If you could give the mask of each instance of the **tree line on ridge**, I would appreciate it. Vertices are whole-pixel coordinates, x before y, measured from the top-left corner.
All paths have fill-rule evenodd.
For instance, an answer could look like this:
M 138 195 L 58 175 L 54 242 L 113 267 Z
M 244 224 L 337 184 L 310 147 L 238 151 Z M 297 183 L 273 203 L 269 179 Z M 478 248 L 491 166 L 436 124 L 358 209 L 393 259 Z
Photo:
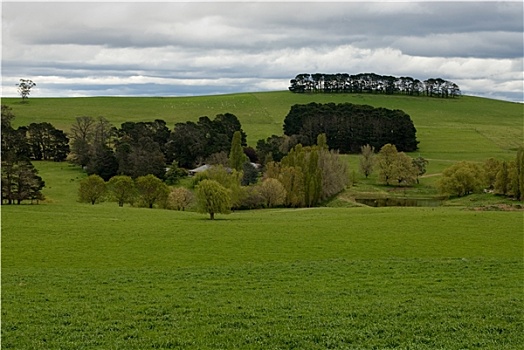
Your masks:
M 401 94 L 413 96 L 422 96 L 448 98 L 456 97 L 462 95 L 458 85 L 450 81 L 440 78 L 429 78 L 422 81 L 418 79 L 410 77 L 399 77 L 383 75 L 379 75 L 374 73 L 362 73 L 354 75 L 350 75 L 346 73 L 329 74 L 319 73 L 312 74 L 308 73 L 303 73 L 290 80 L 289 91 L 296 93 L 356 93 L 393 94 Z

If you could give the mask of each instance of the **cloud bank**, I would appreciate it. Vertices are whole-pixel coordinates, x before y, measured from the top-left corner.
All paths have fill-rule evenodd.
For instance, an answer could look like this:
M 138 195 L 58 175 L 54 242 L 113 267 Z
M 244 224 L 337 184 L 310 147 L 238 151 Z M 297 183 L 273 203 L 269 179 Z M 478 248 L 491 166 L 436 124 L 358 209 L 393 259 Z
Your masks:
M 440 77 L 458 83 L 463 93 L 523 102 L 523 2 L 307 2 L 161 3 L 4 3 L 2 9 L 2 96 L 17 96 L 16 84 L 21 77 L 31 79 L 37 83 L 32 96 L 172 96 L 214 94 L 249 91 L 285 90 L 294 76 L 302 72 L 343 73 L 355 74 L 367 72 L 424 79 Z

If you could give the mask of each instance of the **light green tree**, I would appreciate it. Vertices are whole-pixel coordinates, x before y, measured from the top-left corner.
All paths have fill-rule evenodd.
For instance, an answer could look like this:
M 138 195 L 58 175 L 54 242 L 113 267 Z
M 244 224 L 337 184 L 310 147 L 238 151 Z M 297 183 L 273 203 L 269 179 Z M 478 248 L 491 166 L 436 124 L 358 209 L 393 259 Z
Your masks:
M 395 161 L 394 166 L 394 175 L 397 181 L 398 185 L 407 185 L 409 186 L 414 184 L 417 180 L 418 176 L 417 177 L 418 172 L 417 169 L 413 163 L 413 159 L 407 155 L 403 152 L 399 152 Z
M 387 185 L 391 185 L 391 181 L 395 179 L 395 166 L 397 161 L 398 153 L 396 146 L 391 144 L 387 144 L 382 147 L 377 156 L 377 165 L 379 172 L 379 179 Z
M 454 196 L 462 196 L 481 191 L 484 185 L 484 176 L 482 167 L 475 163 L 467 161 L 462 161 L 447 168 L 443 171 L 442 176 L 437 183 L 437 186 L 441 194 L 444 194 Z
M 93 205 L 102 201 L 105 199 L 106 189 L 106 184 L 100 176 L 93 174 L 84 179 L 80 181 L 79 191 L 78 194 L 80 202 L 86 203 L 90 203 Z
M 242 171 L 243 164 L 249 161 L 248 157 L 245 154 L 242 147 L 241 132 L 236 130 L 233 135 L 229 157 L 229 162 L 231 168 L 237 171 Z
M 125 203 L 132 203 L 136 195 L 135 184 L 131 177 L 124 175 L 119 175 L 111 178 L 107 183 L 107 187 L 109 195 L 112 201 L 116 201 L 121 208 Z
M 210 215 L 210 220 L 214 220 L 216 214 L 229 214 L 231 211 L 231 204 L 230 191 L 216 181 L 207 179 L 202 181 L 196 186 L 197 208 L 198 212 L 202 213 L 206 213 Z
M 169 194 L 169 187 L 158 178 L 151 174 L 146 175 L 138 177 L 135 181 L 135 185 L 137 190 L 138 197 L 144 206 L 151 208 L 153 208 L 154 204 L 158 204 L 162 205 L 166 201 Z

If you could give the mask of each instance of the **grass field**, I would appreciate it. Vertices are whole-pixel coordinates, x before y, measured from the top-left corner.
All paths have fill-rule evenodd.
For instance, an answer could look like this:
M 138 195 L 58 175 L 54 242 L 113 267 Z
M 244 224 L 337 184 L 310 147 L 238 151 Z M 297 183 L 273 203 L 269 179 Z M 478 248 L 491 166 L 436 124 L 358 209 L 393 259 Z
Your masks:
M 78 168 L 65 163 L 35 162 L 45 182 L 46 201 L 39 205 L 2 206 L 2 349 L 456 349 L 521 349 L 524 343 L 524 272 L 523 268 L 524 232 L 523 211 L 477 211 L 472 208 L 487 201 L 485 195 L 472 196 L 438 208 L 337 208 L 336 200 L 331 207 L 298 210 L 282 209 L 236 212 L 212 222 L 199 213 L 136 208 L 109 203 L 93 206 L 76 202 L 77 181 L 85 175 Z M 402 109 L 410 114 L 419 132 L 420 154 L 430 160 L 429 176 L 415 192 L 433 194 L 431 184 L 442 169 L 456 160 L 512 159 L 522 139 L 522 105 L 469 97 L 452 100 L 420 99 L 390 96 L 328 95 L 295 95 L 283 92 L 183 98 L 139 98 L 31 99 L 28 104 L 19 104 L 15 98 L 1 101 L 12 106 L 19 125 L 45 120 L 65 129 L 77 115 L 104 115 L 114 123 L 161 118 L 171 123 L 224 112 L 236 113 L 247 132 L 250 144 L 273 133 L 281 134 L 282 120 L 293 103 L 345 101 Z M 389 191 L 362 180 L 356 187 L 361 191 Z M 346 156 L 353 169 L 358 158 Z

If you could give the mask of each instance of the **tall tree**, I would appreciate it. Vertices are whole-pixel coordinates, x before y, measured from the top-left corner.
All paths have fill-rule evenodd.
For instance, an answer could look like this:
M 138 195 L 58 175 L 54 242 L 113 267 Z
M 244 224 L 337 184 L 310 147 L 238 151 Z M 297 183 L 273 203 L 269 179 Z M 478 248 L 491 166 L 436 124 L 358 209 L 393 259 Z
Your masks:
M 231 147 L 229 155 L 229 159 L 230 167 L 238 171 L 242 171 L 243 165 L 244 163 L 249 161 L 243 150 L 241 142 L 242 142 L 241 137 L 241 131 L 235 131 L 231 143 Z
M 373 171 L 375 161 L 374 159 L 375 153 L 375 149 L 371 146 L 368 144 L 361 147 L 361 154 L 359 158 L 359 164 L 361 173 L 367 178 Z
M 223 186 L 213 180 L 204 180 L 200 182 L 196 188 L 197 204 L 197 210 L 202 213 L 206 213 L 210 215 L 210 220 L 214 220 L 216 214 L 229 214 L 231 211 L 231 203 L 230 192 Z
M 397 148 L 393 145 L 389 144 L 385 144 L 380 150 L 377 156 L 377 165 L 379 172 L 379 176 L 382 182 L 384 182 L 386 185 L 390 185 L 395 176 L 395 165 L 397 160 L 398 154 Z
M 5 200 L 9 204 L 21 204 L 22 201 L 27 200 L 40 200 L 44 198 L 41 192 L 45 184 L 41 177 L 39 176 L 37 171 L 29 160 L 17 160 L 13 162 L 2 161 L 2 165 L 1 169 L 2 173 L 2 200 Z

